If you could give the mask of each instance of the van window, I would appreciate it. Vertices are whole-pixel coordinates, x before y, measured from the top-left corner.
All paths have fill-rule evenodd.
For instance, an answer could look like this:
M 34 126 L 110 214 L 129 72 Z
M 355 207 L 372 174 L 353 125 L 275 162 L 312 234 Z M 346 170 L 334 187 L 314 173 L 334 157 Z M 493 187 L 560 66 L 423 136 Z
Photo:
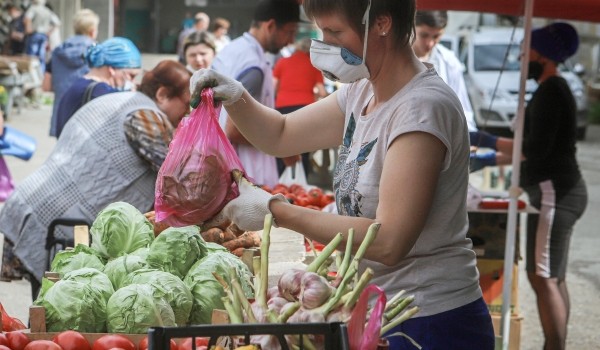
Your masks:
M 509 71 L 520 71 L 520 65 L 519 59 L 520 53 L 520 48 L 518 45 L 498 44 L 491 44 L 489 45 L 478 45 L 474 46 L 474 69 L 477 71 L 498 71 L 502 70 Z M 510 50 L 504 67 L 504 60 L 510 45 Z

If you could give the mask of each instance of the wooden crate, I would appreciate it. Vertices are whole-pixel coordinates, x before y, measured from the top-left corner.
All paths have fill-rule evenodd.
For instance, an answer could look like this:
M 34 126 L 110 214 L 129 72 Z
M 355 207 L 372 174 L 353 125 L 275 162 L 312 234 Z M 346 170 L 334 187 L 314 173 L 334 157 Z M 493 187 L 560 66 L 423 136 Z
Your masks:
M 46 325 L 45 308 L 42 306 L 30 306 L 30 329 L 25 330 L 23 331 L 31 341 L 36 340 L 52 340 L 59 332 L 46 332 Z M 99 338 L 105 335 L 112 334 L 117 334 L 125 336 L 133 342 L 137 348 L 141 340 L 147 336 L 147 334 L 132 334 L 110 333 L 88 333 L 80 332 L 90 344 L 90 346 Z M 223 324 L 230 324 L 227 311 L 214 309 L 212 317 L 212 324 L 218 325 Z M 179 339 L 175 341 L 179 345 L 185 340 L 183 339 Z M 1 317 L 0 319 L 0 327 L 1 325 Z

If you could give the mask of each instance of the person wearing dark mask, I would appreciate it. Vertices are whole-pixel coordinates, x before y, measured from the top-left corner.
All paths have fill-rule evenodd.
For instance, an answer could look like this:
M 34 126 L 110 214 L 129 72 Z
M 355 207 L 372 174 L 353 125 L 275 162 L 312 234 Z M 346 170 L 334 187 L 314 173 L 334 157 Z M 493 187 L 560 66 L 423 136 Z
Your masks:
M 89 101 L 105 94 L 122 91 L 136 90 L 133 80 L 141 70 L 141 54 L 133 42 L 126 38 L 118 37 L 113 37 L 97 45 L 91 46 L 87 52 L 85 58 L 91 70 L 85 76 L 76 79 L 64 93 L 59 102 L 56 112 L 56 137 L 59 137 L 66 123 L 76 111 Z
M 569 245 L 574 226 L 585 210 L 588 201 L 586 184 L 581 174 L 576 157 L 576 103 L 568 84 L 560 75 L 558 65 L 577 52 L 579 40 L 576 30 L 569 24 L 558 22 L 532 31 L 531 44 L 527 78 L 534 79 L 539 85 L 525 109 L 521 176 L 520 183 L 529 196 L 530 204 L 539 210 L 539 215 L 529 215 L 527 225 L 526 267 L 529 281 L 537 297 L 538 312 L 545 338 L 544 349 L 565 349 L 570 304 L 566 281 Z M 511 164 L 513 139 L 497 137 L 483 132 L 471 133 L 472 144 L 494 149 L 496 153 L 489 153 L 485 160 L 473 159 L 481 165 Z
M 414 348 L 408 339 L 391 334 L 405 333 L 425 349 L 470 349 L 489 350 L 494 348 L 494 337 L 490 314 L 482 296 L 472 243 L 466 236 L 468 225 L 466 202 L 468 182 L 469 144 L 467 123 L 460 101 L 450 87 L 439 77 L 431 64 L 421 62 L 411 48 L 416 10 L 415 0 L 303 0 L 304 11 L 323 32 L 322 40 L 313 40 L 310 49 L 311 63 L 330 79 L 345 83 L 341 88 L 323 99 L 285 115 L 258 102 L 240 82 L 212 70 L 202 69 L 194 73 L 190 84 L 194 103 L 204 87 L 212 87 L 216 99 L 222 102 L 230 119 L 251 144 L 265 153 L 281 157 L 330 148 L 340 148 L 333 183 L 338 215 L 291 205 L 279 195 L 272 196 L 243 178 L 239 180 L 240 196 L 227 204 L 219 215 L 204 225 L 210 226 L 232 221 L 244 230 L 261 229 L 266 214 L 271 213 L 278 226 L 301 232 L 309 239 L 328 244 L 338 232 L 355 231 L 352 247 L 358 247 L 372 223 L 380 223 L 380 229 L 367 251 L 359 269 L 370 268 L 375 272 L 371 282 L 381 287 L 390 299 L 401 290 L 414 294 L 419 313 L 384 335 L 390 340 L 390 349 Z M 343 250 L 347 239 L 346 235 L 339 248 Z

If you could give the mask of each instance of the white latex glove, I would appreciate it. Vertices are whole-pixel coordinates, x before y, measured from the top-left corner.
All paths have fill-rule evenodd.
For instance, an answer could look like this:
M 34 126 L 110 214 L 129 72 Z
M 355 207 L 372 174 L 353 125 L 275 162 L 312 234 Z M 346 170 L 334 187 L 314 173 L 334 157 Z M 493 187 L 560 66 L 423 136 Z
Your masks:
M 231 222 L 237 225 L 241 229 L 245 231 L 255 231 L 263 229 L 265 216 L 270 213 L 269 204 L 272 200 L 278 200 L 287 202 L 286 198 L 281 194 L 273 195 L 248 181 L 239 171 L 234 170 L 233 176 L 238 185 L 240 195 L 236 198 L 228 203 L 216 216 L 203 225 L 203 228 L 220 227 L 227 223 Z
M 192 108 L 196 108 L 200 101 L 200 94 L 203 89 L 209 87 L 213 89 L 215 101 L 221 101 L 225 105 L 229 105 L 238 101 L 242 96 L 244 89 L 243 85 L 235 79 L 232 79 L 216 72 L 216 71 L 209 69 L 200 69 L 193 74 L 190 80 L 190 85 L 191 103 Z

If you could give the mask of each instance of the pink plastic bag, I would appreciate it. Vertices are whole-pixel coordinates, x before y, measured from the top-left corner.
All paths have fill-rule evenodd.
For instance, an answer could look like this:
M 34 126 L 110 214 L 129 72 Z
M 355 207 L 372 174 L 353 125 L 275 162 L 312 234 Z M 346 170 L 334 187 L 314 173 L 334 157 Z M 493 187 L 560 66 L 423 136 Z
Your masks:
M 0 155 L 0 202 L 4 202 L 13 192 L 14 188 L 13 180 L 6 163 L 3 157 Z
M 373 284 L 365 288 L 361 294 L 359 299 L 352 312 L 348 325 L 348 331 L 350 347 L 351 350 L 376 350 L 380 337 L 380 332 L 382 324 L 382 317 L 387 300 L 385 293 L 381 288 Z M 374 294 L 378 295 L 377 299 L 372 311 L 369 320 L 365 326 L 365 322 L 368 309 L 368 303 L 370 294 Z
M 221 128 L 218 121 L 220 106 L 214 106 L 212 89 L 206 89 L 202 91 L 200 105 L 181 121 L 170 144 L 168 153 L 164 162 L 159 171 L 155 191 L 155 205 L 156 221 L 174 227 L 178 227 L 190 225 L 198 225 L 214 216 L 231 200 L 239 195 L 237 187 L 231 176 L 231 170 L 238 169 L 244 171 L 241 163 L 234 149 Z

